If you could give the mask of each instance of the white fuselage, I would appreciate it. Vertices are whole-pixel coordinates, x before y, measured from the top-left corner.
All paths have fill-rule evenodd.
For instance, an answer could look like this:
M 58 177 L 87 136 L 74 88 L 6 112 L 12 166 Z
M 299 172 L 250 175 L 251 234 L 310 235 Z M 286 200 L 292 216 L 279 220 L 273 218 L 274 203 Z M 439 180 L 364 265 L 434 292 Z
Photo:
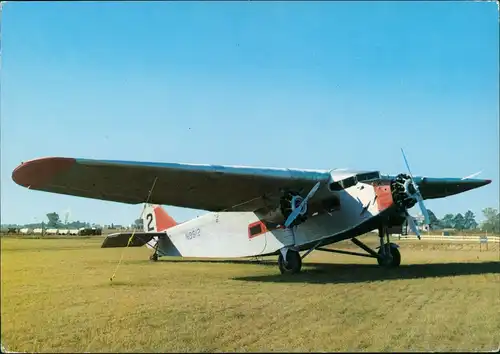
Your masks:
M 266 230 L 263 225 L 261 234 L 252 235 L 249 226 L 254 223 L 258 224 L 261 220 L 255 212 L 212 212 L 170 228 L 166 232 L 168 240 L 161 240 L 158 249 L 160 256 L 179 255 L 186 257 L 204 257 L 225 258 L 255 256 L 273 253 L 286 246 L 298 246 L 351 229 L 379 213 L 379 209 L 376 202 L 376 194 L 373 186 L 359 181 L 354 185 L 343 190 L 334 192 L 340 200 L 340 208 L 328 214 L 320 214 L 316 216 L 311 216 L 308 221 L 294 228 L 293 233 L 285 229 Z

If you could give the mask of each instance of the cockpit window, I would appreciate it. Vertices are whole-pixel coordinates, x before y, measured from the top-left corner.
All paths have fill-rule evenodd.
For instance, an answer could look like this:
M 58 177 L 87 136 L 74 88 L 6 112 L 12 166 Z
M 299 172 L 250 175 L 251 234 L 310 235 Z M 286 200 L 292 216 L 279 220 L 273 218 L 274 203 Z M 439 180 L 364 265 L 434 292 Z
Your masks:
M 357 179 L 359 182 L 364 181 L 378 179 L 380 178 L 380 176 L 379 172 L 370 172 L 368 173 L 358 174 Z
M 329 185 L 331 191 L 340 191 L 347 188 L 351 187 L 357 184 L 357 180 L 356 176 L 352 176 L 339 181 L 333 182 Z
M 343 188 L 340 182 L 333 182 L 329 185 L 330 189 L 330 190 L 335 191 L 341 191 Z
M 356 176 L 352 176 L 352 177 L 347 178 L 343 180 L 342 181 L 343 188 L 345 189 L 353 186 L 356 185 L 357 181 Z

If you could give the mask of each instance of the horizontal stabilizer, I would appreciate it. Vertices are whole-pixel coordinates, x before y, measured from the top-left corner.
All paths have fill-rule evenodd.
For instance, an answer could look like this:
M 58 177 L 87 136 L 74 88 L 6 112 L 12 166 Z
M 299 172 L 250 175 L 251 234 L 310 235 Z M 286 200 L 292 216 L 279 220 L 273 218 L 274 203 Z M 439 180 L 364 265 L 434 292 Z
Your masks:
M 116 233 L 108 235 L 101 246 L 101 248 L 109 248 L 128 247 L 140 247 L 151 241 L 155 237 L 163 236 L 166 234 L 163 232 L 158 233 L 132 232 L 123 232 L 121 233 Z M 133 234 L 133 237 L 130 242 L 128 245 L 130 239 Z

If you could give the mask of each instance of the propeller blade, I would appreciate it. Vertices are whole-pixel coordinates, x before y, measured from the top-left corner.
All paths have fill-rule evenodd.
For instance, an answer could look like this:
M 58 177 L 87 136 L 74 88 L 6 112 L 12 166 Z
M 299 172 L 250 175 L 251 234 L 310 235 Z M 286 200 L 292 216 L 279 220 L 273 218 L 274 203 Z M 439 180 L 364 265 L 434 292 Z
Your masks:
M 308 200 L 316 193 L 319 188 L 321 183 L 319 182 L 317 182 L 313 187 L 304 200 L 303 203 L 307 200 Z
M 424 217 L 424 222 L 426 225 L 430 225 L 430 218 L 427 210 L 423 202 L 423 200 L 419 193 L 418 203 L 421 210 L 422 214 Z
M 287 228 L 289 227 L 300 213 L 301 212 L 303 207 L 307 204 L 308 200 L 316 193 L 320 186 L 320 182 L 317 182 L 315 185 L 308 194 L 302 201 L 300 205 L 292 211 L 285 222 L 284 226 Z
M 413 183 L 413 178 L 408 162 L 405 154 L 403 148 L 401 148 L 401 151 L 407 168 L 409 173 L 412 180 Z
M 302 202 L 301 205 L 290 213 L 290 214 L 284 224 L 284 225 L 287 229 L 293 222 L 300 213 L 300 212 L 302 208 Z
M 406 214 L 406 218 L 411 230 L 416 234 L 418 239 L 420 240 L 421 239 L 419 230 L 414 221 L 413 217 L 407 212 Z
M 430 224 L 430 220 L 427 209 L 426 208 L 423 201 L 423 198 L 419 190 L 418 186 L 415 182 L 412 174 L 406 157 L 403 149 L 401 147 L 401 151 L 407 168 L 411 179 L 412 185 L 414 186 L 416 193 L 417 201 L 418 203 L 423 216 L 424 216 L 424 220 L 425 224 L 429 225 Z

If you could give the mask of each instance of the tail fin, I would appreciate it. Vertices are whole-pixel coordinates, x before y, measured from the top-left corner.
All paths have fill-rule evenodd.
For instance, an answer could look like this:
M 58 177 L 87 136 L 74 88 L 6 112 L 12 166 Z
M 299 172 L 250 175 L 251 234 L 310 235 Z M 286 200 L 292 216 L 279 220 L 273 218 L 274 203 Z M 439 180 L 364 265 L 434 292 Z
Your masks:
M 142 217 L 144 226 L 144 232 L 162 232 L 178 224 L 160 205 L 152 205 L 148 204 L 145 209 Z

